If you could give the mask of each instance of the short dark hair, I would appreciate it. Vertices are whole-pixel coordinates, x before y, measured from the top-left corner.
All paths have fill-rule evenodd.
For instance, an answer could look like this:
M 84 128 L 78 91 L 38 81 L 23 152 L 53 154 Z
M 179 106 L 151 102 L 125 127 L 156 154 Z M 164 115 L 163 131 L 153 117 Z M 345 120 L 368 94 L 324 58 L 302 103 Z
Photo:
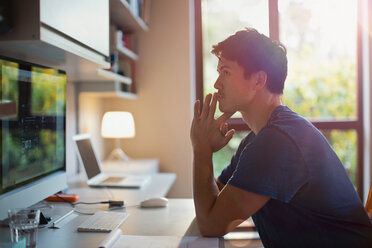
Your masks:
M 270 92 L 278 94 L 283 94 L 284 84 L 287 74 L 287 64 L 286 49 L 280 42 L 275 41 L 264 35 L 259 33 L 256 29 L 250 28 L 246 28 L 243 30 L 238 31 L 224 40 L 213 46 L 212 53 L 216 55 L 218 58 L 222 57 L 229 60 L 235 61 L 244 68 L 245 77 L 249 77 L 253 73 L 261 70 L 266 72 L 267 76 L 267 86 Z

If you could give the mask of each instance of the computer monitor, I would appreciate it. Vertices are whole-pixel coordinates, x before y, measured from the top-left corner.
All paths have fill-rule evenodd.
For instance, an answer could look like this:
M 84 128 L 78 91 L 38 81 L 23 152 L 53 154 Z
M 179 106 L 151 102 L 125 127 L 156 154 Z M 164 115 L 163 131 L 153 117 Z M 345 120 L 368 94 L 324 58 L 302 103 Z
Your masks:
M 65 157 L 65 123 L 66 101 L 66 73 L 59 70 L 12 59 L 0 57 L 0 219 L 5 219 L 7 215 L 7 210 L 13 208 L 24 208 L 34 204 L 48 196 L 67 188 Z

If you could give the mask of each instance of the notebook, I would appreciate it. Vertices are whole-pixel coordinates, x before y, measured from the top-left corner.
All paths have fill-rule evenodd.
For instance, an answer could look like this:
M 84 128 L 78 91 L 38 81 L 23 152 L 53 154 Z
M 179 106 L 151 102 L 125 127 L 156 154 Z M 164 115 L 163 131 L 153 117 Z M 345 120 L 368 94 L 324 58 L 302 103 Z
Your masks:
M 78 157 L 80 162 L 83 166 L 85 170 L 87 177 L 87 185 L 94 187 L 106 187 L 129 188 L 140 188 L 150 181 L 150 175 L 121 175 L 111 176 L 106 174 L 102 171 L 101 164 L 95 153 L 94 149 L 92 145 L 91 138 L 89 134 L 80 134 L 73 136 L 73 138 Z

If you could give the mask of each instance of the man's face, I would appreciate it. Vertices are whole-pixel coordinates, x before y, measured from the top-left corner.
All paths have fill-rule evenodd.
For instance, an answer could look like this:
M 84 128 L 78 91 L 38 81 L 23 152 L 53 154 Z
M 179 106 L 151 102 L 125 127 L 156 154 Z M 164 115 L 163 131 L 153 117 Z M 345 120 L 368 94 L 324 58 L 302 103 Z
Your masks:
M 244 111 L 245 107 L 249 105 L 255 94 L 253 77 L 251 76 L 246 79 L 244 75 L 244 69 L 237 62 L 225 59 L 221 57 L 218 62 L 217 71 L 219 72 L 219 76 L 215 82 L 214 87 L 218 90 L 217 97 L 219 103 L 219 107 L 220 111 L 230 113 L 238 111 Z

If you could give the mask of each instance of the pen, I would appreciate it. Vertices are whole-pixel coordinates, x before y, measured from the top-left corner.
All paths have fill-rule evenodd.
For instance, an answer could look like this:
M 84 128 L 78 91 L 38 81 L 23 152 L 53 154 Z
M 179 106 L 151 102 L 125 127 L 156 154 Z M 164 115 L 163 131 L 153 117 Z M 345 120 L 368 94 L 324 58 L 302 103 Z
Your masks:
M 74 212 L 73 208 L 72 210 L 71 210 L 64 215 L 62 216 L 52 223 L 52 228 L 56 228 L 56 224 L 57 224 L 68 216 Z

